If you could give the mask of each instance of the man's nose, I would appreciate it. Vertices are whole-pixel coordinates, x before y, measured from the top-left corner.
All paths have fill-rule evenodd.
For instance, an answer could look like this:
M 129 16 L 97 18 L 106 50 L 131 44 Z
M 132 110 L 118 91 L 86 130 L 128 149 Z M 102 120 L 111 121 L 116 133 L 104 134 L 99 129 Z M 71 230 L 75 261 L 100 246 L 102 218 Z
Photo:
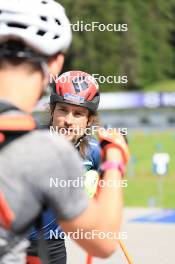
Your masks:
M 72 113 L 71 112 L 67 114 L 65 118 L 65 123 L 69 125 L 73 124 L 74 120 L 74 117 Z

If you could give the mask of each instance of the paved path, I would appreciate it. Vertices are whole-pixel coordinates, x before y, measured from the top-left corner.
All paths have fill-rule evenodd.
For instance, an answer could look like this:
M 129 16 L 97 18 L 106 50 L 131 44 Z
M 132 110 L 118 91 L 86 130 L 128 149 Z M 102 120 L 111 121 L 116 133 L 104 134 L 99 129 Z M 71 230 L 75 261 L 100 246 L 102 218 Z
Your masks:
M 129 220 L 138 217 L 158 212 L 158 210 L 154 209 L 150 209 L 135 208 L 131 209 L 125 209 L 124 216 L 124 221 L 122 229 L 123 232 L 127 232 L 127 240 L 123 240 L 129 252 L 133 259 L 134 264 L 175 264 L 175 224 L 153 223 L 145 223 L 129 222 Z M 74 242 L 67 240 L 68 260 L 68 264 L 85 264 L 86 255 Z M 114 255 L 108 259 L 104 260 L 94 259 L 93 264 L 128 264 L 119 247 Z

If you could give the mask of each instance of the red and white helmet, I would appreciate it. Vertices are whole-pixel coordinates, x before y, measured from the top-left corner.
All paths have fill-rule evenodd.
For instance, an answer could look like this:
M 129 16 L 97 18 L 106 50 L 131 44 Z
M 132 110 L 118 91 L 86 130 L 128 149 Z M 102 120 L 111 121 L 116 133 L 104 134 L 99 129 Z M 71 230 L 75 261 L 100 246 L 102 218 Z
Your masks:
M 87 73 L 80 71 L 68 71 L 70 72 L 63 73 L 58 79 L 56 83 L 52 89 L 50 99 L 50 103 L 51 105 L 59 102 L 64 103 L 66 103 L 78 105 L 84 107 L 88 109 L 92 112 L 96 111 L 99 105 L 100 97 L 99 90 L 99 86 L 97 82 L 92 76 Z

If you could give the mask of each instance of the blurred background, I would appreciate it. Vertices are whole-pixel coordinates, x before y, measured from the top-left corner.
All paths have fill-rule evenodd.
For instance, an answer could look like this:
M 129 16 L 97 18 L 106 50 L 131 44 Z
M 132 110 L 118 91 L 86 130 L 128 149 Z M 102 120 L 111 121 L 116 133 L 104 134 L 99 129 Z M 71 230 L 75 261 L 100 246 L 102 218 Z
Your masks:
M 117 0 L 102 1 L 98 0 L 66 0 L 62 1 L 58 1 L 63 4 L 72 24 L 73 34 L 73 43 L 66 57 L 66 62 L 63 71 L 74 70 L 81 70 L 92 74 L 100 80 L 100 89 L 102 93 L 99 115 L 103 125 L 111 127 L 127 128 L 128 132 L 128 139 L 132 155 L 128 170 L 127 176 L 129 183 L 129 187 L 125 191 L 125 204 L 129 206 L 157 206 L 167 208 L 175 208 L 175 193 L 174 189 L 175 181 L 175 0 L 149 0 L 145 1 L 135 0 L 127 0 L 123 1 Z M 152 156 L 156 153 L 168 153 L 170 157 L 165 173 L 161 176 L 157 175 Z M 83 28 L 79 26 L 97 22 L 104 25 L 113 24 L 117 25 L 115 31 L 100 31 L 97 27 L 92 31 L 87 31 Z M 49 96 L 45 96 L 39 103 L 34 114 L 40 119 L 41 123 L 46 120 L 46 110 Z M 109 76 L 113 76 L 111 83 L 103 80 Z M 123 23 L 125 26 L 125 31 L 120 30 Z
M 131 208 L 125 210 L 125 229 L 128 233 L 129 238 L 127 244 L 134 257 L 134 263 L 155 263 L 170 264 L 174 250 L 169 246 L 169 252 L 164 251 L 167 241 L 173 246 L 174 228 L 170 225 L 165 227 L 164 223 L 175 223 L 175 210 L 155 211 L 161 208 L 175 208 L 175 77 L 175 0 L 131 0 L 110 0 L 106 1 L 94 0 L 59 0 L 64 6 L 73 26 L 73 43 L 66 57 L 66 63 L 63 71 L 74 70 L 85 71 L 96 76 L 102 76 L 100 80 L 101 100 L 99 114 L 101 123 L 107 127 L 127 128 L 131 157 L 127 172 L 128 188 L 125 188 L 125 206 Z M 98 22 L 105 25 L 110 24 L 117 24 L 119 29 L 121 25 L 125 24 L 125 30 L 111 31 L 101 31 L 97 28 L 92 31 L 87 31 L 77 27 L 83 25 Z M 34 113 L 41 123 L 47 122 L 46 117 L 48 112 L 47 107 L 49 99 L 47 94 L 39 103 Z M 145 214 L 152 215 L 144 221 L 160 223 L 158 225 L 140 225 L 129 222 L 133 217 L 137 217 Z M 116 263 L 116 256 L 109 261 L 99 262 L 94 263 Z M 103 80 L 109 76 L 114 76 L 111 83 Z M 69 263 L 76 263 L 79 250 L 74 261 Z M 117 263 L 127 263 L 122 260 Z M 72 246 L 70 254 L 72 257 Z M 143 209 L 136 210 L 138 207 Z
M 113 91 L 152 91 L 172 91 L 175 84 L 174 80 L 175 76 L 175 0 L 153 0 L 142 1 L 136 0 L 111 0 L 107 1 L 93 0 L 66 0 L 60 1 L 64 6 L 72 24 L 76 24 L 78 20 L 86 24 L 95 21 L 104 24 L 128 24 L 128 31 L 100 31 L 96 29 L 93 31 L 73 31 L 73 43 L 69 52 L 65 66 L 65 70 L 70 69 L 80 69 L 92 73 L 98 73 L 105 76 L 111 75 L 124 76 L 128 76 L 128 83 L 124 85 L 118 84 L 109 85 L 105 83 L 101 85 L 101 90 L 106 92 Z

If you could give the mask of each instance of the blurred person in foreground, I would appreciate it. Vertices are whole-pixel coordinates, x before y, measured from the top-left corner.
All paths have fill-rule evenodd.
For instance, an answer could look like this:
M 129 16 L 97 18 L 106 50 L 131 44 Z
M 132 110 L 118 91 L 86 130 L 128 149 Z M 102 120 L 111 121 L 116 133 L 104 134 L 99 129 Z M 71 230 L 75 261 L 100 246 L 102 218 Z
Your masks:
M 49 136 L 48 131 L 40 131 L 36 129 L 36 124 L 31 115 L 33 109 L 48 83 L 48 74 L 50 73 L 54 75 L 61 71 L 64 61 L 64 53 L 67 49 L 71 41 L 71 34 L 70 25 L 62 6 L 51 0 L 7 0 L 0 0 L 0 7 L 0 116 L 0 247 L 0 263 L 7 264 L 17 263 L 21 264 L 26 262 L 26 250 L 28 246 L 27 233 L 31 226 L 46 208 L 52 208 L 57 220 L 65 232 L 72 234 L 78 230 L 83 230 L 83 235 L 96 230 L 106 233 L 118 232 L 120 228 L 122 209 L 123 205 L 122 188 L 117 187 L 109 188 L 106 184 L 96 199 L 89 200 L 82 186 L 66 188 L 50 188 L 50 177 L 65 181 L 81 178 L 83 171 L 79 157 L 72 146 L 60 136 Z M 103 172 L 104 181 L 120 181 L 129 157 L 127 145 L 120 134 L 99 133 L 102 148 Z M 75 241 L 90 254 L 102 258 L 110 256 L 116 250 L 116 239 L 107 236 L 102 240 L 99 235 L 87 240 L 85 235 Z

